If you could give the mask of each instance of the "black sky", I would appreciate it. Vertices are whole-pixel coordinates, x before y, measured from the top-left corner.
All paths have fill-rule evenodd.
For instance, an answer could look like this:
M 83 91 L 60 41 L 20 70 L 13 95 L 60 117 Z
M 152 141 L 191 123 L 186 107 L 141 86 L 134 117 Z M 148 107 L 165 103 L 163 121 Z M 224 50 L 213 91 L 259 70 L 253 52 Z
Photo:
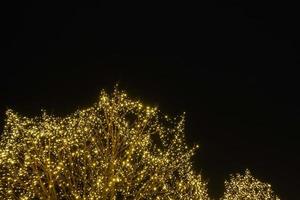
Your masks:
M 146 3 L 134 2 L 112 3 L 45 3 L 33 2 L 17 6 L 12 3 L 2 6 L 1 19 L 1 48 L 0 91 L 1 127 L 3 127 L 4 113 L 7 108 L 11 108 L 24 115 L 33 116 L 39 114 L 41 107 L 56 115 L 65 115 L 79 108 L 90 106 L 95 102 L 101 89 L 112 89 L 115 83 L 119 83 L 121 88 L 126 89 L 131 96 L 141 99 L 149 105 L 159 106 L 162 111 L 175 115 L 187 111 L 187 135 L 190 143 L 198 143 L 201 149 L 195 158 L 195 165 L 209 181 L 209 192 L 215 196 L 222 194 L 224 180 L 230 173 L 241 172 L 248 167 L 260 179 L 271 183 L 276 192 L 284 199 L 297 199 L 299 174 L 299 116 L 300 108 L 298 90 L 300 84 L 299 77 L 299 31 L 297 31 L 297 10 L 295 5 L 289 4 L 266 3 L 230 1 L 225 2 L 210 1 L 206 3 L 158 3 L 153 1 Z

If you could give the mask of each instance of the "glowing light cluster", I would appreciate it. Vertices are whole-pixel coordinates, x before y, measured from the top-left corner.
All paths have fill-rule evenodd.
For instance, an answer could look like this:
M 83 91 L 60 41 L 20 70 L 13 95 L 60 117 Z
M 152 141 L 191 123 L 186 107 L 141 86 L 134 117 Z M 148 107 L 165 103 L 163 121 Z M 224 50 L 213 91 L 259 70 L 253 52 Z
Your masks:
M 225 191 L 224 196 L 221 200 L 279 200 L 279 197 L 275 195 L 272 189 L 270 184 L 264 183 L 260 181 L 252 176 L 249 170 L 245 170 L 245 175 L 238 174 L 234 175 L 232 175 L 229 181 L 225 181 Z
M 108 199 L 197 199 L 204 200 L 208 199 L 206 183 L 192 168 L 191 159 L 197 147 L 190 148 L 185 144 L 184 133 L 184 115 L 174 119 L 162 115 L 158 109 L 144 105 L 127 97 L 126 93 L 115 89 L 112 95 L 102 92 L 98 102 L 90 108 L 78 111 L 64 118 L 51 116 L 45 113 L 40 117 L 28 118 L 15 113 L 11 110 L 6 111 L 7 117 L 3 135 L 0 144 L 0 199 L 12 200 L 40 199 L 54 200 L 59 199 L 83 199 L 87 200 Z

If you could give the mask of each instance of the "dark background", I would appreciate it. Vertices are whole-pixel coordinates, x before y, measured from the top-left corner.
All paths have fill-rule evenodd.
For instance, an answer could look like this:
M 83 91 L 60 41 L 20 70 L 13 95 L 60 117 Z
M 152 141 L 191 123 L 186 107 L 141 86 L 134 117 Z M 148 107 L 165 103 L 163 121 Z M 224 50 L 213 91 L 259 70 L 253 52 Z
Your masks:
M 82 3 L 44 3 L 30 1 L 26 3 L 15 5 L 13 1 L 1 6 L 1 41 L 0 96 L 1 130 L 3 126 L 5 109 L 11 108 L 24 115 L 30 116 L 39 115 L 42 108 L 53 114 L 63 116 L 77 109 L 92 105 L 97 99 L 101 89 L 111 90 L 115 83 L 119 83 L 121 88 L 127 90 L 130 96 L 141 99 L 147 104 L 159 107 L 162 111 L 175 115 L 187 111 L 186 133 L 190 143 L 197 143 L 201 146 L 199 152 L 195 157 L 195 165 L 209 181 L 209 194 L 218 197 L 223 193 L 223 181 L 231 173 L 242 172 L 248 167 L 259 180 L 269 182 L 282 199 L 297 199 L 299 182 L 299 116 L 300 108 L 298 91 L 299 83 L 299 39 L 297 7 L 286 1 L 280 4 L 275 2 L 262 4 L 258 1 L 227 1 L 222 3 L 217 1 L 209 1 L 205 3 L 179 2 L 136 2 Z

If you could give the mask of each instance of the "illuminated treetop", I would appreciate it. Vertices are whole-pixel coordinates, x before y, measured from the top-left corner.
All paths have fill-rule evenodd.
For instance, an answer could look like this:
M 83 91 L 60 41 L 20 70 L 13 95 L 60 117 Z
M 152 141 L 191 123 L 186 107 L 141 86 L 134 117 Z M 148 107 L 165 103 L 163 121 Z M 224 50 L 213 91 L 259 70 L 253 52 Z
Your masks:
M 186 199 L 208 199 L 206 184 L 199 175 L 192 169 L 191 158 L 197 147 L 190 148 L 186 145 L 184 137 L 184 115 L 173 119 L 163 115 L 157 108 L 145 106 L 141 102 L 130 99 L 125 93 L 115 89 L 112 95 L 102 92 L 98 102 L 89 108 L 78 111 L 64 118 L 51 116 L 45 113 L 41 117 L 28 118 L 15 113 L 11 109 L 6 112 L 7 117 L 0 145 L 0 199 L 46 199 L 50 200 L 61 199 Z
M 279 200 L 279 197 L 275 195 L 271 188 L 271 185 L 260 181 L 252 176 L 249 170 L 245 170 L 245 175 L 241 174 L 231 175 L 231 177 L 229 181 L 225 181 L 225 191 L 224 196 L 221 200 Z

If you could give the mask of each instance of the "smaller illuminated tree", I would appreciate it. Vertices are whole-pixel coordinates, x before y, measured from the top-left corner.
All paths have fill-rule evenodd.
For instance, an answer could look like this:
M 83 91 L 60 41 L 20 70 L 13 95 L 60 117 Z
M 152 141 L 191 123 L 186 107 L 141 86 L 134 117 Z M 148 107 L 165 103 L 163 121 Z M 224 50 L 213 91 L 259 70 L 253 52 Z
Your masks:
M 231 175 L 231 177 L 229 181 L 225 181 L 225 192 L 223 198 L 220 199 L 224 200 L 279 200 L 279 197 L 275 195 L 272 189 L 270 184 L 264 183 L 253 177 L 248 169 L 247 168 L 244 175 L 242 174 Z

